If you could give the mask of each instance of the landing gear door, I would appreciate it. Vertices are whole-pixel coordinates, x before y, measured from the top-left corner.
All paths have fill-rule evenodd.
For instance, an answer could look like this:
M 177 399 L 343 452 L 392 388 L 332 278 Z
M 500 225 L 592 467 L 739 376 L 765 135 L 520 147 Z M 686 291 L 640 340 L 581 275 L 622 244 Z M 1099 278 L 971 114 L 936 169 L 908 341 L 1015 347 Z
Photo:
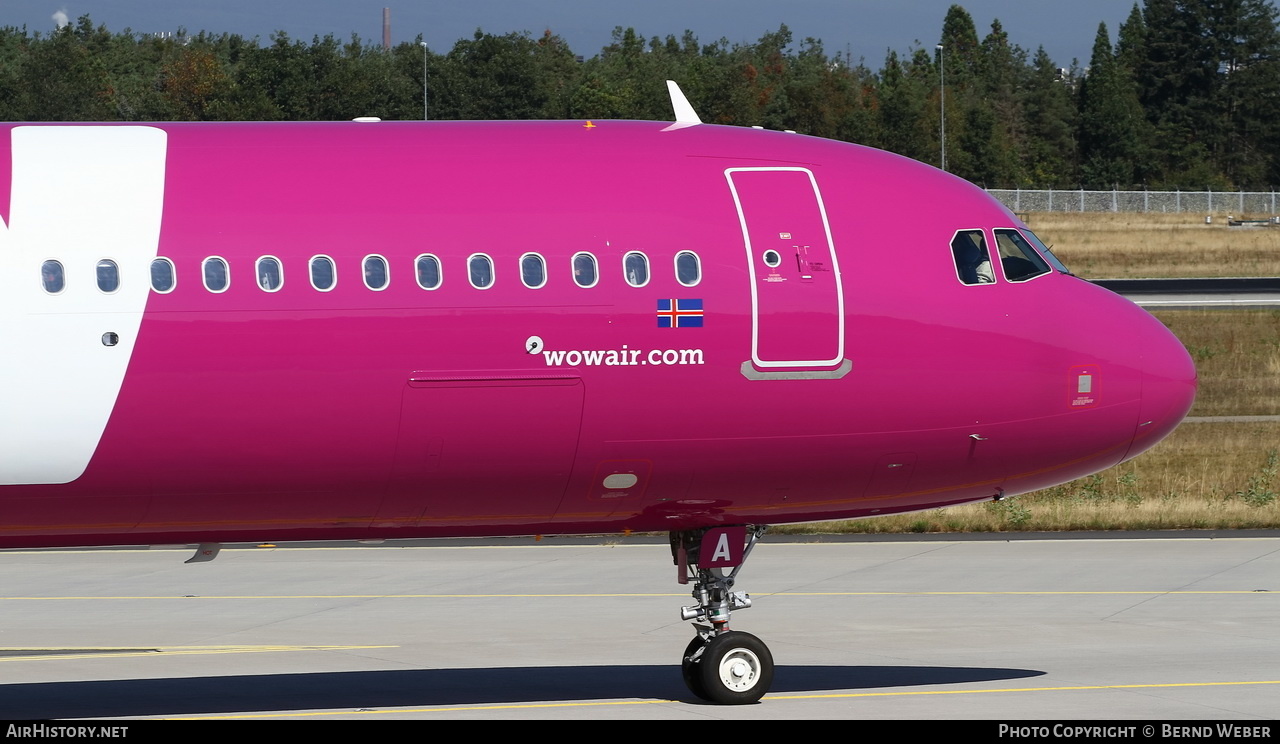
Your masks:
M 752 299 L 752 363 L 758 370 L 827 369 L 842 363 L 844 355 L 844 321 L 842 284 L 825 208 L 814 174 L 806 168 L 793 167 L 731 168 L 725 172 L 737 209 L 745 245 Z

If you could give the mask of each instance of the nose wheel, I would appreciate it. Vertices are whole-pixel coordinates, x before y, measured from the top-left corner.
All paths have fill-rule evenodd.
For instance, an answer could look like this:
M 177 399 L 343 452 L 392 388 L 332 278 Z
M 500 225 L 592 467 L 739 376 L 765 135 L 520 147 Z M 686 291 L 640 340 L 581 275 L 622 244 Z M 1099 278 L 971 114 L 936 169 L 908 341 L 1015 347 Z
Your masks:
M 682 620 L 706 620 L 710 625 L 694 624 L 697 634 L 686 647 L 682 660 L 682 675 L 688 689 L 699 699 L 722 704 L 745 704 L 757 702 L 769 689 L 773 680 L 774 663 L 771 653 L 763 641 L 749 633 L 730 630 L 728 626 L 731 610 L 751 607 L 748 594 L 730 591 L 736 576 L 747 556 L 767 527 L 762 525 L 748 528 L 751 536 L 738 556 L 729 537 L 736 529 L 740 535 L 744 528 L 721 528 L 671 533 L 673 555 L 680 570 L 680 583 L 689 583 L 691 569 L 696 572 L 692 595 L 698 604 L 681 609 Z M 708 556 L 704 563 L 733 564 L 732 572 L 725 575 L 722 567 L 703 565 L 702 556 Z
M 738 631 L 726 631 L 720 635 L 705 639 L 700 636 L 691 641 L 682 664 L 682 673 L 687 686 L 693 694 L 701 699 L 722 704 L 745 704 L 757 702 L 770 688 L 773 677 L 774 662 L 770 651 L 760 639 L 752 634 Z

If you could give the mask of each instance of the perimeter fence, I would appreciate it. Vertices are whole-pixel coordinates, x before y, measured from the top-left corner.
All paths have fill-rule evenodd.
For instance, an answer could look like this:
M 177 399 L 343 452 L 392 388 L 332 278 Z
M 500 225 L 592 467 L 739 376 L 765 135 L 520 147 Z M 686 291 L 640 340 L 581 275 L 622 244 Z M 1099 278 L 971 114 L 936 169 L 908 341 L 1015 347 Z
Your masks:
M 988 193 L 1016 212 L 1142 212 L 1195 213 L 1276 214 L 1278 201 L 1276 191 L 1256 192 L 1200 191 L 1125 191 L 988 189 Z

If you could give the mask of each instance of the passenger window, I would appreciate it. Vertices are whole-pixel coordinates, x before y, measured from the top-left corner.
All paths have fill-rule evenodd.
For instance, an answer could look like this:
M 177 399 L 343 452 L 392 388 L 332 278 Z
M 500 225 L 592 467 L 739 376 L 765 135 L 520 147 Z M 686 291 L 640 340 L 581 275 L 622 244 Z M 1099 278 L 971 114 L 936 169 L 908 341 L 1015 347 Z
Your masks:
M 415 262 L 417 281 L 421 288 L 429 290 L 437 289 L 442 282 L 440 262 L 435 255 L 425 254 L 418 257 Z
M 951 244 L 958 277 L 966 285 L 994 283 L 994 275 L 982 230 L 963 230 L 956 233 Z
M 575 282 L 580 286 L 585 288 L 594 286 L 598 281 L 596 259 L 592 254 L 583 252 L 574 255 L 572 261 Z
M 151 275 L 151 288 L 158 293 L 168 293 L 174 289 L 176 282 L 176 277 L 173 263 L 168 258 L 157 258 L 152 261 L 150 269 Z
M 377 255 L 368 255 L 363 261 L 364 282 L 368 288 L 377 291 L 385 289 L 389 282 L 388 267 L 385 258 Z
M 631 252 L 624 255 L 624 273 L 627 283 L 634 287 L 643 287 L 649 282 L 649 270 L 647 257 L 643 253 Z
M 331 291 L 336 283 L 336 271 L 334 262 L 330 257 L 323 255 L 318 255 L 311 258 L 309 265 L 310 280 L 313 287 L 319 291 Z
M 1062 273 L 1069 274 L 1073 274 L 1058 257 L 1053 253 L 1052 249 L 1043 243 L 1032 231 L 1025 229 L 1021 232 L 1032 245 L 1036 247 L 1042 255 L 1054 269 Z
M 266 256 L 259 259 L 256 265 L 258 286 L 265 291 L 272 292 L 278 291 L 282 285 L 282 266 L 277 258 Z
M 119 271 L 117 263 L 109 259 L 101 259 L 96 266 L 96 274 L 97 286 L 101 292 L 109 294 L 117 291 L 120 283 Z
M 681 251 L 675 257 L 675 267 L 676 277 L 680 284 L 690 287 L 700 283 L 700 262 L 697 255 L 688 251 Z
M 524 285 L 530 288 L 540 288 L 546 284 L 545 262 L 542 256 L 536 253 L 527 253 L 520 258 L 521 278 Z
M 994 231 L 1003 271 L 1006 279 L 1011 282 L 1021 282 L 1047 273 L 1051 270 L 1046 262 L 1016 229 L 998 229 Z
M 229 286 L 229 276 L 227 262 L 219 257 L 209 257 L 204 260 L 202 267 L 204 286 L 208 291 L 219 293 L 226 291 Z
M 53 260 L 46 260 L 42 265 L 42 279 L 44 290 L 50 294 L 59 294 L 65 287 L 65 280 L 64 267 L 59 261 Z
M 485 289 L 492 287 L 494 279 L 493 263 L 490 257 L 484 254 L 474 254 L 468 258 L 468 266 L 470 282 L 474 288 Z

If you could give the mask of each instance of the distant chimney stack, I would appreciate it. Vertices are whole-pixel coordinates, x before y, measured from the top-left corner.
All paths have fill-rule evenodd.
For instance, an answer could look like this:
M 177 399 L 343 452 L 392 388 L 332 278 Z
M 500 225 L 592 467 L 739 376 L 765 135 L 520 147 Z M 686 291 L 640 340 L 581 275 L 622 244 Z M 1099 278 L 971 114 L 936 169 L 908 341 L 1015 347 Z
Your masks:
M 390 16 L 390 11 L 389 7 L 383 7 L 383 46 L 384 50 L 389 51 L 391 47 Z

